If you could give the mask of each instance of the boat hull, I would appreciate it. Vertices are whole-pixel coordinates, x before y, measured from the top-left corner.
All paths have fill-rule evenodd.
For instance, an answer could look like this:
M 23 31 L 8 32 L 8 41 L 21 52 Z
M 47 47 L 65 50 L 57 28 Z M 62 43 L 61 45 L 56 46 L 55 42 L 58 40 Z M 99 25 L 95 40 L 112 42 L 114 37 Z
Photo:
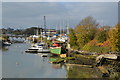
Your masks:
M 37 51 L 39 53 L 49 53 L 51 51 L 46 49 L 42 49 Z
M 27 50 L 24 52 L 29 53 L 37 53 L 37 50 Z
M 61 48 L 50 48 L 50 52 L 54 54 L 60 55 L 61 53 Z

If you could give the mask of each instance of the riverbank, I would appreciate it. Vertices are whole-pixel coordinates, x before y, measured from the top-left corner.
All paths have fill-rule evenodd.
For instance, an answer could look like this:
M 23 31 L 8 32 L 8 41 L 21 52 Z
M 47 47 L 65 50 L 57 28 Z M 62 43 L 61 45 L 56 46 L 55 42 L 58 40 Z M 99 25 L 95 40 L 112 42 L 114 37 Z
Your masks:
M 73 49 L 71 52 L 70 50 L 68 54 L 67 52 L 67 57 L 65 58 L 60 58 L 53 62 L 53 64 L 62 63 L 64 62 L 66 65 L 66 66 L 73 67 L 81 67 L 94 68 L 92 69 L 97 68 L 100 72 L 101 78 L 107 77 L 108 78 L 112 78 L 119 79 L 120 77 L 120 68 L 119 70 L 120 65 L 120 61 L 116 59 L 113 59 L 109 58 L 111 59 L 107 58 L 103 58 L 105 59 L 101 61 L 103 62 L 99 63 L 102 65 L 97 65 L 97 63 L 96 58 L 100 55 L 102 54 L 88 53 L 88 52 L 86 53 L 82 52 L 81 54 L 80 51 L 75 51 L 77 50 L 73 51 Z

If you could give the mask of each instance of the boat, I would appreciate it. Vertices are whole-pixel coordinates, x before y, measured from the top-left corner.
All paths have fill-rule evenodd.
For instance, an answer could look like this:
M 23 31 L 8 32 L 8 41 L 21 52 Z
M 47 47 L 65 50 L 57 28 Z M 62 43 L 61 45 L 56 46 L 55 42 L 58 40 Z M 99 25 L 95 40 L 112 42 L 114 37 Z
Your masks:
M 63 43 L 56 42 L 58 43 L 53 43 L 51 47 L 50 48 L 50 52 L 55 55 L 60 55 L 65 53 L 66 51 L 66 50 L 62 44 Z
M 36 44 L 32 45 L 33 46 L 24 52 L 26 52 L 39 53 L 49 53 L 51 51 L 48 49 L 46 49 L 43 43 L 39 43 L 39 45 L 37 42 Z
M 1 45 L 5 46 L 9 46 L 13 43 L 7 42 L 3 42 L 3 44 Z
M 31 46 L 32 47 L 27 50 L 24 52 L 31 53 L 37 53 L 38 48 L 36 46 L 38 45 L 35 44 Z

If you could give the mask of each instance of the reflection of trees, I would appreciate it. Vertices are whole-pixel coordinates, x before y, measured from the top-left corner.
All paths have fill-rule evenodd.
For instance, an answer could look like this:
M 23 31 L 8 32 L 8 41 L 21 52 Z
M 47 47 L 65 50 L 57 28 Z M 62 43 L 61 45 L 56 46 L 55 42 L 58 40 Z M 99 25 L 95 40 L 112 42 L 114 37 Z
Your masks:
M 62 64 L 52 64 L 52 68 L 57 69 L 61 69 L 62 68 Z
M 99 73 L 96 69 L 92 68 L 82 67 L 75 66 L 71 67 L 72 66 L 67 66 L 67 78 L 100 78 L 100 74 Z
M 104 65 L 106 68 L 106 70 L 107 68 L 110 73 L 110 78 L 114 78 L 119 79 L 120 77 L 120 61 L 106 60 L 108 61 L 104 62 Z

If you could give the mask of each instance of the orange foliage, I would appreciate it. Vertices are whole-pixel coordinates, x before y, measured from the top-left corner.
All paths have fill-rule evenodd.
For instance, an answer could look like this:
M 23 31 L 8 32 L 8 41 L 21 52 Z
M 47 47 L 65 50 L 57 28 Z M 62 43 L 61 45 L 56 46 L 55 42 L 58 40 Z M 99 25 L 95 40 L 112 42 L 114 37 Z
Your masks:
M 111 45 L 111 44 L 110 40 L 106 40 L 108 41 L 104 41 L 103 44 L 104 47 L 110 47 Z
M 103 43 L 97 43 L 97 46 L 103 46 Z
M 92 40 L 87 43 L 91 46 L 93 46 L 97 45 L 97 40 Z

